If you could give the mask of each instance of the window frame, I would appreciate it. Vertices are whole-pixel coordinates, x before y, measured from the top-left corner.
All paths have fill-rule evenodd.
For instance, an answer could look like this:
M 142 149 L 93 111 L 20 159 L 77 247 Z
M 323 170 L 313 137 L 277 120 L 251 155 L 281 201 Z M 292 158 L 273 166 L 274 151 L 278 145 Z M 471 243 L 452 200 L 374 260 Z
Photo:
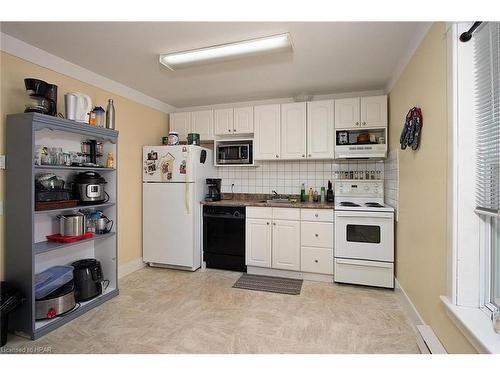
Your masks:
M 473 75 L 471 67 L 472 61 L 472 43 L 460 43 L 458 36 L 472 25 L 472 23 L 448 23 L 446 35 L 448 51 L 448 150 L 449 154 L 448 171 L 448 241 L 447 296 L 441 297 L 449 316 L 479 352 L 500 353 L 500 341 L 491 324 L 491 316 L 496 307 L 490 302 L 492 288 L 491 265 L 491 227 L 486 223 L 491 220 L 475 211 L 475 189 L 474 180 L 469 177 L 475 175 L 474 159 L 469 156 L 475 153 L 475 128 L 470 126 L 474 118 L 474 106 L 469 106 L 472 101 Z M 472 247 L 480 251 L 471 251 Z

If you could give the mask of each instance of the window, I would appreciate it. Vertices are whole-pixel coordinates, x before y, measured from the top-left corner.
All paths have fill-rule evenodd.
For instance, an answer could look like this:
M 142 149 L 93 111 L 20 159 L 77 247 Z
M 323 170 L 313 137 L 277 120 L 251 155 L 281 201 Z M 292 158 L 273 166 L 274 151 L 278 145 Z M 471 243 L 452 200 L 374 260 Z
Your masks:
M 491 310 L 500 306 L 500 22 L 487 22 L 482 24 L 474 35 L 473 56 L 476 139 L 476 212 L 481 220 L 481 229 L 482 237 L 480 243 L 482 254 L 485 254 L 485 275 L 485 289 L 484 305 Z

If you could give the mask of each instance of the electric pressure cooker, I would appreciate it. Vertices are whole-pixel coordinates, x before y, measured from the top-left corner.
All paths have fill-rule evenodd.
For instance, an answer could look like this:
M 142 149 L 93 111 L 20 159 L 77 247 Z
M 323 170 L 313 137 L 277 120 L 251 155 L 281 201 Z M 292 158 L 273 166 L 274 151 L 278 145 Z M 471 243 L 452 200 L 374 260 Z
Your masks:
M 92 204 L 105 202 L 109 197 L 104 189 L 105 184 L 107 183 L 105 179 L 97 173 L 92 171 L 85 171 L 77 174 L 73 184 L 75 197 L 80 201 L 80 204 Z

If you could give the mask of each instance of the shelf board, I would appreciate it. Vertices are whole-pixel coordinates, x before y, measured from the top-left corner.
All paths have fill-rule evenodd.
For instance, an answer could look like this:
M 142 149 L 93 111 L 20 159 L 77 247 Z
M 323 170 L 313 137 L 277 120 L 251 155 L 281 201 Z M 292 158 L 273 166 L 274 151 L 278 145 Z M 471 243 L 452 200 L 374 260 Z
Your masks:
M 39 242 L 33 244 L 33 252 L 35 255 L 59 249 L 68 247 L 87 242 L 99 240 L 114 236 L 115 236 L 115 232 L 110 232 L 105 234 L 94 234 L 94 236 L 90 238 L 74 242 L 68 243 L 51 242 L 47 241 Z
M 116 171 L 116 168 L 93 167 L 83 167 L 73 166 L 51 165 L 35 165 L 34 167 L 35 169 L 46 170 L 64 170 L 85 171 Z
M 51 319 L 35 321 L 35 327 L 34 340 L 53 330 L 63 325 L 99 305 L 120 294 L 117 288 L 111 288 L 106 290 L 103 294 L 89 301 L 81 302 L 79 307 L 66 315 L 58 317 Z
M 92 205 L 79 205 L 72 207 L 61 208 L 46 210 L 42 210 L 34 211 L 35 216 L 36 215 L 45 214 L 50 214 L 66 212 L 78 210 L 83 209 L 103 209 L 114 206 L 117 204 L 113 202 L 106 202 L 108 203 L 104 203 Z

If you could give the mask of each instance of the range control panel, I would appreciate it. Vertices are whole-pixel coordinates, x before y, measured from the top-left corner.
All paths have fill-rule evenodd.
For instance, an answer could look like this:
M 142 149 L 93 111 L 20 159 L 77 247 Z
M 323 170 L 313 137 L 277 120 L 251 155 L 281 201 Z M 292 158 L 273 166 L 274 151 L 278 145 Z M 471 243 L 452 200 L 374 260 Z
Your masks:
M 383 198 L 384 194 L 384 186 L 382 180 L 371 181 L 363 180 L 343 180 L 339 181 L 335 181 L 335 196 L 358 197 L 364 197 Z

